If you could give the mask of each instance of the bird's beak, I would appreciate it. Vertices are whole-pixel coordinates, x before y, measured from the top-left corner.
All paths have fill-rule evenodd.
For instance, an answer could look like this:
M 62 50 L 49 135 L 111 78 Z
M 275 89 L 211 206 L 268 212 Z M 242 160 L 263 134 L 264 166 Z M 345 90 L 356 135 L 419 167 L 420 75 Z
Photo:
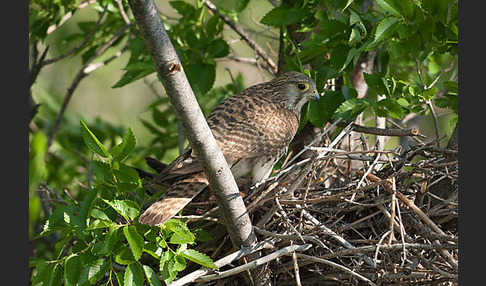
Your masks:
M 317 90 L 318 89 L 314 89 L 312 93 L 312 94 L 311 98 L 315 100 L 319 100 L 320 96 L 320 95 Z

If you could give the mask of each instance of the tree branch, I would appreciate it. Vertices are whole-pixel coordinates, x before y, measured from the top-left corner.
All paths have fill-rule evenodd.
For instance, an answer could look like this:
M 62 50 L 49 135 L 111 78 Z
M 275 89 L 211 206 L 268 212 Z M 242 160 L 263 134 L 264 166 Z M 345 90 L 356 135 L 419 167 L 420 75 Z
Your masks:
M 259 45 L 253 40 L 249 37 L 245 30 L 238 26 L 229 18 L 220 12 L 219 12 L 217 8 L 213 3 L 208 0 L 204 1 L 204 3 L 209 10 L 216 14 L 220 16 L 220 18 L 238 34 L 257 54 L 259 56 L 263 59 L 275 74 L 277 73 L 277 66 L 275 63 Z
M 353 129 L 353 131 L 357 132 L 370 134 L 382 136 L 415 136 L 424 137 L 424 136 L 420 134 L 418 129 L 416 128 L 405 129 L 393 128 L 388 128 L 384 129 L 384 128 L 369 127 L 360 125 L 353 123 L 351 125 Z M 351 122 L 347 121 L 342 121 L 337 125 L 341 127 L 345 127 Z
M 55 136 L 60 125 L 62 118 L 73 95 L 75 90 L 78 86 L 81 81 L 91 72 L 96 69 L 110 62 L 119 56 L 124 51 L 129 47 L 127 46 L 125 47 L 115 55 L 111 57 L 104 62 L 92 65 L 91 62 L 95 59 L 101 55 L 117 40 L 118 40 L 131 25 L 125 25 L 109 40 L 102 46 L 96 50 L 94 54 L 86 61 L 85 65 L 83 65 L 76 75 L 68 89 L 65 96 L 60 110 L 56 118 L 54 125 L 51 130 L 48 138 L 47 149 L 48 151 L 52 144 Z M 46 150 L 46 156 L 49 154 Z
M 163 84 L 170 101 L 174 106 L 186 132 L 193 149 L 198 154 L 212 190 L 216 198 L 226 224 L 227 229 L 233 244 L 237 248 L 250 246 L 256 242 L 256 237 L 253 231 L 250 219 L 230 169 L 210 130 L 187 79 L 179 59 L 160 18 L 154 0 L 128 0 L 129 4 L 137 24 L 149 49 L 158 74 Z

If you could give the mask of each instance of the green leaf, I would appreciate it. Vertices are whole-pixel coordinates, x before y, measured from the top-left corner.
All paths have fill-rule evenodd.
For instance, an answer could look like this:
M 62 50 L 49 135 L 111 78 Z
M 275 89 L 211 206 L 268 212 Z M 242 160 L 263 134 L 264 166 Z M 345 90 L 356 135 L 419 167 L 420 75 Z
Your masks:
M 90 223 L 86 230 L 93 230 L 103 228 L 107 228 L 112 227 L 117 224 L 110 221 L 106 221 L 97 219 L 90 221 Z
M 345 10 L 355 1 L 353 0 L 348 0 L 345 6 L 341 11 L 341 12 L 345 12 L 343 11 Z
M 353 119 L 367 107 L 366 101 L 364 99 L 352 98 L 343 102 L 337 109 L 334 117 L 340 117 L 346 120 Z
M 32 278 L 32 285 L 46 285 L 49 281 L 51 278 L 52 271 L 52 267 L 43 260 L 41 260 L 36 263 L 34 272 Z
M 68 286 L 73 285 L 78 285 L 79 277 L 80 279 L 81 270 L 83 267 L 83 260 L 81 256 L 77 254 L 73 254 L 71 255 L 65 259 L 64 268 L 64 284 Z
M 448 94 L 457 95 L 458 93 L 458 83 L 455 81 L 447 81 L 443 82 L 444 89 L 446 89 Z
M 403 17 L 403 15 L 398 11 L 396 7 L 392 7 L 395 5 L 389 3 L 393 1 L 381 0 L 377 0 L 377 3 L 380 8 L 385 11 L 397 17 Z
M 82 224 L 82 227 L 85 228 L 86 226 L 86 222 L 89 214 L 92 208 L 97 195 L 97 190 L 95 189 L 90 189 L 82 201 L 80 205 L 79 217 Z
M 120 239 L 118 228 L 112 228 L 114 229 L 110 229 L 109 233 L 106 236 L 105 240 L 101 242 L 102 246 L 100 250 L 99 250 L 97 254 L 104 255 L 108 255 L 112 253 Z
M 361 53 L 361 52 L 359 49 L 351 48 L 349 51 L 345 61 L 344 61 L 343 65 L 339 71 L 340 72 L 342 72 L 351 62 L 352 60 L 353 62 L 357 61 Z
M 397 103 L 404 107 L 407 107 L 411 104 L 404 98 L 399 98 L 397 101 Z
M 174 256 L 174 261 L 173 268 L 175 271 L 179 272 L 185 269 L 186 267 L 186 261 L 184 257 L 179 255 L 175 255 L 177 256 Z
M 94 176 L 97 182 L 103 184 L 114 187 L 114 175 L 110 165 L 106 163 L 100 161 L 94 160 L 93 162 L 92 160 L 93 172 Z
M 210 57 L 217 58 L 223 57 L 227 56 L 230 52 L 230 50 L 229 46 L 226 42 L 226 41 L 221 38 L 217 38 L 210 42 L 206 49 L 207 50 Z
M 118 169 L 114 169 L 113 171 L 117 179 L 117 185 L 121 190 L 126 191 L 131 191 L 139 187 L 141 187 L 141 181 L 139 177 L 138 172 L 133 168 L 124 164 L 119 164 Z
M 45 155 L 47 144 L 47 137 L 42 131 L 38 131 L 32 135 L 29 152 L 29 190 L 34 191 L 32 190 L 36 189 L 39 183 L 47 178 L 48 172 L 46 165 L 45 159 Z
M 125 271 L 124 280 L 124 286 L 143 286 L 144 284 L 144 275 L 142 270 L 138 264 L 137 263 L 133 263 L 129 265 L 128 265 Z
M 351 33 L 348 41 L 349 45 L 353 45 L 360 41 L 361 39 L 361 37 L 359 29 L 355 27 L 353 27 L 351 31 Z M 349 53 L 348 56 L 349 58 Z
M 99 209 L 95 208 L 92 208 L 90 212 L 90 216 L 94 218 L 111 222 L 111 220 L 106 213 Z
M 231 1 L 217 0 L 218 1 L 213 1 L 213 2 L 217 7 L 226 12 L 225 14 L 231 14 L 226 16 L 229 16 L 236 15 L 235 11 L 236 12 L 240 12 L 245 9 L 249 1 L 250 0 L 235 0 Z
M 174 258 L 174 254 L 170 251 L 167 251 L 162 254 L 160 261 L 159 270 L 163 279 L 166 284 L 169 284 L 176 276 L 178 272 L 175 270 L 173 266 L 175 262 L 173 258 Z
M 61 286 L 63 281 L 63 269 L 61 265 L 61 263 L 56 263 L 53 270 L 52 271 L 48 284 L 45 285 L 52 286 Z M 52 266 L 53 265 L 49 266 L 52 270 Z
M 80 122 L 81 126 L 81 133 L 84 141 L 90 150 L 96 153 L 105 158 L 106 158 L 110 157 L 110 155 L 104 146 L 97 138 L 89 129 L 87 125 L 81 120 Z
M 213 64 L 199 62 L 195 63 L 191 63 L 184 67 L 184 71 L 185 71 L 191 86 L 197 96 L 203 95 L 209 91 L 212 87 L 214 83 L 216 74 L 216 66 Z
M 132 63 L 128 64 L 125 68 L 126 72 L 122 76 L 111 88 L 119 88 L 124 86 L 137 80 L 156 72 L 154 65 L 151 61 L 147 62 L 140 62 Z
M 114 160 L 122 161 L 124 159 L 132 152 L 135 147 L 136 143 L 136 139 L 131 129 L 129 128 L 126 133 L 125 133 L 121 143 L 116 146 L 111 150 L 111 154 L 113 155 Z
M 124 246 L 120 248 L 115 255 L 115 262 L 122 265 L 127 265 L 131 264 L 135 262 L 132 252 L 129 247 Z
M 328 120 L 332 118 L 332 116 L 335 111 L 339 106 L 345 100 L 342 93 L 337 91 L 326 91 L 325 95 L 321 96 L 317 102 L 312 101 L 310 105 L 309 114 L 309 120 L 314 126 L 318 127 L 322 127 Z
M 81 268 L 82 269 L 80 273 L 80 280 L 79 284 L 84 285 L 95 285 L 97 281 L 101 279 L 107 272 L 109 269 L 110 265 L 102 258 L 101 258 L 91 262 L 86 265 L 82 265 Z
M 213 15 L 207 22 L 205 28 L 208 35 L 212 35 L 215 36 L 220 34 L 223 29 L 224 25 L 224 23 L 221 19 L 219 15 Z
M 380 41 L 384 39 L 387 35 L 391 34 L 394 30 L 398 21 L 399 20 L 395 17 L 387 17 L 389 18 L 384 18 L 377 26 L 375 33 L 375 36 L 372 44 L 378 43 Z
M 196 11 L 195 7 L 184 1 L 169 1 L 170 6 L 176 10 L 178 14 L 182 15 L 186 17 L 191 17 Z
M 212 238 L 211 234 L 207 231 L 203 229 L 199 228 L 197 230 L 196 228 L 193 232 L 195 235 L 197 241 L 202 242 L 206 242 L 211 240 Z
M 150 286 L 162 286 L 162 284 L 159 279 L 157 273 L 150 267 L 146 265 L 142 265 L 147 281 L 149 281 Z
M 195 238 L 194 234 L 192 234 L 186 225 L 182 221 L 174 219 L 170 219 L 164 224 L 165 228 L 173 232 L 174 233 L 171 237 L 169 243 L 178 244 L 182 244 L 187 243 L 192 244 L 195 242 Z
M 278 6 L 270 11 L 264 16 L 260 22 L 266 25 L 279 27 L 283 25 L 290 25 L 298 22 L 304 18 L 308 14 L 307 10 L 298 8 L 294 8 L 283 6 Z
M 212 259 L 208 256 L 193 249 L 187 249 L 181 253 L 182 256 L 202 266 L 214 269 L 218 269 L 218 268 L 214 263 Z
M 144 241 L 143 239 L 138 233 L 135 226 L 126 226 L 123 228 L 123 232 L 127 240 L 133 255 L 136 260 L 139 260 L 142 254 L 144 245 Z
M 139 213 L 140 207 L 137 202 L 129 200 L 114 200 L 110 201 L 103 199 L 102 198 L 103 201 L 112 207 L 115 211 L 121 215 L 128 221 L 130 221 L 134 219 Z

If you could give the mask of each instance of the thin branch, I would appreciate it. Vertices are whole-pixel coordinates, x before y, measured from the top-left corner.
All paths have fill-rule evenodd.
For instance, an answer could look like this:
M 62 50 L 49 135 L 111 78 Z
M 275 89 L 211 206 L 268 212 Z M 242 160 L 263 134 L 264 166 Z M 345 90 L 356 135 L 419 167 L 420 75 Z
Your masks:
M 117 3 L 120 13 L 121 16 L 126 24 L 130 24 L 131 23 L 127 15 L 123 6 L 122 0 L 115 0 L 116 4 Z
M 73 16 L 77 9 L 81 9 L 86 7 L 89 5 L 98 2 L 95 0 L 88 0 L 79 4 L 79 6 L 71 11 L 70 11 L 64 15 L 61 19 L 58 24 L 54 24 L 48 27 L 47 31 L 45 32 L 49 35 L 63 25 L 68 20 Z
M 344 127 L 351 123 L 353 131 L 363 133 L 376 135 L 383 136 L 413 136 L 426 137 L 420 134 L 417 128 L 404 129 L 394 128 L 380 128 L 364 126 L 349 122 L 350 121 L 339 122 L 338 126 Z
M 303 211 L 303 215 L 313 224 L 319 228 L 339 242 L 345 247 L 351 249 L 357 248 L 354 246 L 342 237 L 323 224 L 299 205 L 296 205 L 296 208 L 304 210 Z M 374 268 L 376 268 L 373 262 L 369 257 L 362 255 L 360 255 L 368 265 Z
M 404 195 L 400 192 L 396 190 L 396 197 L 406 204 L 413 212 L 419 216 L 421 220 L 429 226 L 432 230 L 441 235 L 445 235 L 445 232 L 440 229 L 420 208 L 416 206 L 414 202 L 410 200 Z M 442 249 L 441 253 L 453 268 L 457 271 L 458 267 L 457 261 L 454 258 L 448 251 Z M 394 192 L 393 191 L 391 182 L 387 178 L 386 182 L 388 183 L 384 184 L 384 189 L 390 193 Z M 371 181 L 377 182 L 381 180 L 380 178 L 372 174 L 368 174 L 367 176 Z
M 110 62 L 119 56 L 115 55 L 104 62 L 100 63 L 95 66 L 91 66 L 91 62 L 98 57 L 104 53 L 115 41 L 119 39 L 130 26 L 131 25 L 125 25 L 109 40 L 105 44 L 99 48 L 95 52 L 86 62 L 81 68 L 76 75 L 71 84 L 68 88 L 65 96 L 60 110 L 57 116 L 54 124 L 51 130 L 48 138 L 47 149 L 48 150 L 52 144 L 55 136 L 60 125 L 61 120 L 74 93 L 80 82 L 92 71 Z M 127 46 L 122 50 L 124 51 L 128 48 Z M 119 54 L 121 55 L 121 50 Z M 46 156 L 48 153 L 46 151 Z
M 83 48 L 88 43 L 89 43 L 98 29 L 105 14 L 106 14 L 107 8 L 108 6 L 106 5 L 103 11 L 99 16 L 98 19 L 93 28 L 86 36 L 83 40 L 83 41 L 79 43 L 73 48 L 67 52 L 57 57 L 50 59 L 45 60 L 39 63 L 43 66 L 45 66 L 54 63 L 67 57 L 74 54 Z
M 435 134 L 437 147 L 440 148 L 440 138 L 439 127 L 438 118 L 434 108 L 432 104 L 431 100 L 427 100 L 426 103 L 431 113 L 433 120 Z
M 301 245 L 293 245 L 285 247 L 270 254 L 245 264 L 226 271 L 220 272 L 216 274 L 212 274 L 201 277 L 194 281 L 199 282 L 205 282 L 224 278 L 255 268 L 278 258 L 284 255 L 290 254 L 294 252 L 307 250 L 313 245 L 309 244 L 305 244 Z
M 265 236 L 277 238 L 283 240 L 287 240 L 291 239 L 292 240 L 303 239 L 305 243 L 306 241 L 310 241 L 323 248 L 324 249 L 329 249 L 324 243 L 315 237 L 313 236 L 306 235 L 288 234 L 280 234 L 267 231 L 256 226 L 254 226 L 255 231 L 260 234 Z
M 220 268 L 237 260 L 249 254 L 254 253 L 263 249 L 271 245 L 271 240 L 264 240 L 251 247 L 243 248 L 214 262 L 217 267 Z M 186 275 L 168 284 L 168 286 L 181 286 L 192 282 L 202 276 L 214 270 L 207 268 L 202 268 Z
M 312 256 L 307 255 L 303 254 L 297 254 L 296 253 L 297 257 L 313 261 L 313 262 L 322 263 L 341 270 L 346 272 L 369 284 L 370 285 L 377 286 L 376 284 L 366 277 L 342 265 L 335 263 L 331 261 Z
M 275 74 L 277 73 L 277 66 L 275 63 L 259 45 L 253 40 L 249 37 L 246 31 L 242 28 L 238 26 L 228 17 L 221 13 L 213 3 L 208 0 L 205 0 L 204 3 L 206 7 L 214 13 L 220 16 L 220 18 L 238 34 L 257 54 L 259 56 L 263 59 Z

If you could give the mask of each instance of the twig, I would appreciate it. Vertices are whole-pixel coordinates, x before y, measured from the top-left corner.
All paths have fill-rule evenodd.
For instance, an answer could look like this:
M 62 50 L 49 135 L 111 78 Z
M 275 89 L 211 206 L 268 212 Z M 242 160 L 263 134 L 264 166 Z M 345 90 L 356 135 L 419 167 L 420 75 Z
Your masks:
M 427 100 L 426 103 L 430 111 L 433 118 L 434 128 L 436 139 L 437 148 L 440 148 L 440 140 L 439 125 L 437 115 L 433 106 L 431 100 Z
M 29 72 L 29 87 L 31 87 L 35 81 L 39 73 L 43 66 L 42 62 L 43 62 L 49 48 L 48 46 L 45 48 L 39 59 L 36 58 L 38 53 L 37 50 L 36 43 L 34 43 L 34 55 L 33 55 L 35 63 L 32 67 Z
M 79 6 L 73 10 L 65 14 L 61 19 L 58 24 L 54 24 L 48 27 L 47 31 L 45 32 L 48 34 L 50 34 L 56 30 L 61 26 L 68 20 L 72 17 L 74 13 L 77 9 L 81 9 L 86 7 L 89 5 L 98 2 L 95 0 L 88 0 L 79 4 Z
M 213 263 L 219 268 L 220 268 L 237 260 L 247 255 L 258 251 L 271 245 L 271 240 L 264 240 L 251 247 L 245 247 L 218 260 Z M 212 271 L 212 269 L 205 267 L 190 273 L 168 284 L 168 286 L 181 286 L 192 282 L 198 278 Z
M 320 222 L 314 217 L 305 210 L 303 208 L 303 215 L 315 225 L 324 231 L 324 232 L 332 237 L 342 244 L 343 246 L 347 248 L 354 249 L 355 247 L 350 243 L 333 231 Z M 375 266 L 373 262 L 369 257 L 362 255 L 361 254 L 361 258 L 363 258 L 367 264 L 374 268 L 375 268 Z M 297 204 L 295 208 L 302 209 L 302 207 L 298 205 Z
M 292 257 L 294 269 L 296 284 L 298 286 L 302 286 L 301 279 L 300 281 L 299 267 L 298 265 L 296 252 L 293 252 L 292 255 Z
M 328 248 L 323 242 L 316 238 L 312 236 L 307 235 L 303 235 L 299 236 L 295 234 L 280 234 L 267 231 L 256 226 L 253 226 L 256 232 L 260 234 L 268 237 L 272 237 L 284 240 L 291 239 L 293 240 L 298 239 L 303 239 L 309 241 L 310 241 L 323 248 L 329 250 L 329 246 Z
M 76 88 L 77 88 L 80 82 L 92 71 L 108 63 L 116 58 L 124 51 L 129 48 L 127 46 L 122 49 L 118 55 L 115 55 L 108 59 L 104 62 L 100 63 L 95 66 L 91 66 L 91 62 L 96 58 L 103 54 L 115 41 L 119 39 L 130 26 L 131 25 L 125 25 L 115 33 L 113 37 L 109 40 L 102 46 L 96 50 L 94 54 L 90 57 L 77 73 L 71 84 L 68 88 L 65 96 L 60 110 L 57 116 L 54 124 L 50 131 L 48 139 L 47 147 L 46 151 L 49 150 L 49 149 L 53 142 L 55 136 L 59 127 L 61 120 L 72 97 Z M 46 152 L 46 157 L 47 158 L 48 151 Z
M 325 259 L 320 258 L 303 254 L 298 253 L 297 256 L 298 257 L 313 261 L 318 263 L 322 263 L 341 270 L 346 272 L 369 284 L 370 285 L 377 286 L 376 284 L 366 277 L 344 266 Z
M 419 130 L 416 128 L 405 129 L 391 128 L 380 128 L 364 126 L 353 123 L 354 122 L 345 121 L 339 123 L 337 126 L 344 127 L 351 123 L 354 132 L 358 132 L 375 135 L 384 136 L 416 136 L 424 138 L 425 136 L 419 133 Z
M 436 232 L 442 235 L 446 235 L 427 215 L 410 200 L 400 192 L 396 190 L 396 196 L 410 208 L 413 212 L 419 216 L 422 221 L 423 221 Z M 445 250 L 441 251 L 441 253 L 447 260 L 453 268 L 457 271 L 458 267 L 457 262 L 451 254 Z M 374 181 L 378 181 L 381 179 L 376 176 L 370 173 L 367 177 Z M 384 185 L 385 190 L 392 193 L 390 183 L 387 179 L 388 183 Z
M 257 267 L 276 259 L 281 256 L 290 254 L 294 252 L 301 251 L 306 251 L 313 245 L 309 244 L 304 244 L 302 245 L 293 245 L 285 247 L 270 254 L 255 260 L 251 261 L 248 263 L 234 268 L 230 270 L 225 271 L 214 274 L 203 276 L 195 280 L 197 282 L 205 282 L 214 280 L 218 279 L 222 279 Z
M 89 43 L 98 29 L 101 23 L 101 21 L 106 13 L 108 5 L 107 4 L 104 8 L 103 12 L 99 15 L 98 19 L 93 28 L 86 36 L 83 40 L 83 41 L 78 44 L 73 48 L 67 52 L 57 57 L 40 62 L 41 65 L 44 66 L 54 63 L 74 54 L 80 50 L 88 43 Z
M 220 16 L 220 18 L 238 34 L 257 54 L 259 56 L 264 59 L 268 66 L 270 67 L 273 74 L 277 74 L 277 66 L 275 63 L 259 45 L 253 40 L 249 37 L 245 30 L 238 26 L 228 17 L 221 13 L 213 3 L 209 0 L 205 0 L 204 3 L 206 7 L 214 13 Z
M 123 6 L 122 0 L 115 0 L 115 1 L 117 4 L 121 15 L 123 19 L 126 24 L 130 24 L 130 21 Z
M 336 251 L 333 253 L 327 254 L 320 256 L 320 258 L 327 259 L 342 257 L 370 252 L 376 251 L 377 248 L 380 248 L 381 250 L 392 251 L 404 248 L 404 246 L 409 249 L 424 250 L 429 250 L 434 249 L 438 250 L 443 249 L 457 249 L 458 247 L 457 245 L 445 244 L 432 244 L 410 243 L 394 243 L 396 244 L 386 245 L 379 244 L 373 245 L 369 245 L 353 248 L 355 249 L 343 249 Z M 386 237 L 386 235 L 383 236 Z
M 289 228 L 291 228 L 296 235 L 297 233 L 297 235 L 304 244 L 306 242 L 300 233 L 290 221 L 286 213 L 283 209 L 279 202 L 278 197 L 275 197 L 275 202 L 277 206 L 280 211 L 280 213 L 283 217 L 287 224 Z

